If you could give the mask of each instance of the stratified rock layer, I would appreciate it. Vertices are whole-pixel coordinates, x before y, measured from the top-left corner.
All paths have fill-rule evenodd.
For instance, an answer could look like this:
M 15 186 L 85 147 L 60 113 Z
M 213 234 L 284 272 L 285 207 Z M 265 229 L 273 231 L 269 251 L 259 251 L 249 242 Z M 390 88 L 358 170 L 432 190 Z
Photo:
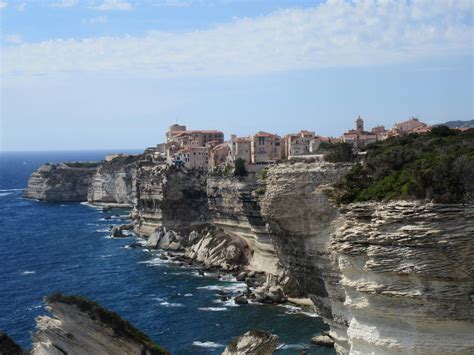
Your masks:
M 333 236 L 332 248 L 337 255 L 346 297 L 345 306 L 352 315 L 348 331 L 352 354 L 463 354 L 474 353 L 474 206 L 427 204 L 412 202 L 397 202 L 393 203 L 370 203 L 349 205 L 342 210 L 344 223 Z
M 116 314 L 104 309 L 88 300 L 85 301 L 92 304 L 91 309 L 87 311 L 74 304 L 65 303 L 61 301 L 51 301 L 47 299 L 47 308 L 54 317 L 42 316 L 36 318 L 37 323 L 36 331 L 33 335 L 33 342 L 32 355 L 62 355 L 67 354 L 71 355 L 94 354 L 114 355 L 118 354 L 131 355 L 164 355 L 169 354 L 151 342 L 148 337 L 134 328 Z M 109 324 L 100 319 L 102 314 Z M 80 303 L 84 302 L 82 297 Z
M 192 169 L 178 168 L 171 166 L 151 164 L 142 164 L 137 173 L 137 205 L 132 217 L 136 231 L 143 236 L 149 236 L 157 230 L 163 229 L 179 231 L 190 230 L 206 224 L 209 220 L 209 213 L 206 190 L 207 172 Z
M 60 202 L 69 201 L 78 202 L 87 201 L 88 189 L 98 166 L 94 164 L 75 164 L 72 166 L 62 164 L 47 164 L 42 166 L 32 174 L 29 180 L 27 189 L 23 193 L 23 197 L 45 201 Z
M 119 205 L 132 207 L 135 203 L 136 198 L 135 181 L 138 161 L 142 156 L 119 156 L 110 161 L 103 163 L 97 170 L 91 181 L 87 196 L 88 202 L 95 204 L 110 205 Z
M 329 199 L 328 194 L 331 190 L 331 186 L 342 179 L 352 166 L 351 164 L 337 164 L 321 162 L 312 163 L 278 164 L 268 169 L 265 181 L 265 193 L 260 202 L 263 216 L 268 223 L 269 232 L 272 237 L 281 262 L 297 280 L 300 286 L 313 302 L 317 312 L 331 328 L 331 335 L 336 343 L 336 349 L 341 353 L 346 352 L 349 347 L 347 336 L 347 326 L 351 317 L 344 306 L 345 295 L 340 282 L 340 273 L 336 257 L 330 250 L 330 236 L 342 223 L 339 210 Z
M 262 217 L 258 200 L 258 193 L 260 186 L 260 182 L 257 174 L 250 174 L 246 177 L 222 176 L 209 176 L 207 186 L 207 192 L 209 208 L 213 225 L 227 234 L 229 239 L 239 239 L 246 244 L 251 252 L 248 257 L 248 268 L 252 270 L 263 271 L 273 274 L 281 273 L 281 269 L 278 265 L 278 260 L 272 240 L 266 229 L 266 223 Z
M 227 346 L 222 355 L 244 355 L 248 354 L 259 355 L 269 355 L 273 354 L 278 342 L 278 337 L 270 333 L 261 331 L 249 331 L 244 334 L 240 336 L 235 339 Z

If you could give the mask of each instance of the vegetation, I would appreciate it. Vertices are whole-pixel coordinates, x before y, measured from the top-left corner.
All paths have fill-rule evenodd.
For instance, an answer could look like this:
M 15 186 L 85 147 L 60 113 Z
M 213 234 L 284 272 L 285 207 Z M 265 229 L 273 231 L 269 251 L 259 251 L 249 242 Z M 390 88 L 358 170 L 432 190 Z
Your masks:
M 366 159 L 361 163 L 356 164 L 345 178 L 341 185 L 342 193 L 339 199 L 342 203 L 356 202 L 373 200 L 380 201 L 399 199 L 427 199 L 440 203 L 464 203 L 473 202 L 474 198 L 474 129 L 463 131 L 453 130 L 443 126 L 433 127 L 430 133 L 421 135 L 415 134 L 390 139 L 369 145 L 366 149 Z
M 351 144 L 347 143 L 338 143 L 334 144 L 322 142 L 319 147 L 317 153 L 320 154 L 325 154 L 324 160 L 335 163 L 340 162 L 349 162 L 354 161 L 356 155 L 354 154 L 353 149 Z
M 77 168 L 95 168 L 99 166 L 102 162 L 68 162 L 64 164 L 68 166 L 68 167 Z
M 245 167 L 245 160 L 238 158 L 240 159 L 235 160 L 235 162 L 234 175 L 242 177 L 247 175 L 247 171 Z
M 81 311 L 89 315 L 93 320 L 97 320 L 112 328 L 115 334 L 115 335 L 134 340 L 144 345 L 151 354 L 158 355 L 170 354 L 153 342 L 150 338 L 116 313 L 108 310 L 104 308 L 97 303 L 81 296 L 68 296 L 61 293 L 55 293 L 47 297 L 46 296 L 46 301 L 52 303 L 60 303 L 77 306 Z
M 118 156 L 107 162 L 103 163 L 102 168 L 101 166 L 101 171 L 105 173 L 108 172 L 115 172 L 122 168 L 124 168 L 137 163 L 144 157 L 141 155 L 127 155 L 125 156 Z

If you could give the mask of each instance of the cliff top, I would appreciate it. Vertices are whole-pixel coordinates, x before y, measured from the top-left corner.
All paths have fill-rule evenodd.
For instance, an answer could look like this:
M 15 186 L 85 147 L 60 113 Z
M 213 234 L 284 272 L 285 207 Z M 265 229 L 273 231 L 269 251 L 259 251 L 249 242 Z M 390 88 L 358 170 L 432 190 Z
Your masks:
M 127 338 L 138 342 L 146 346 L 150 353 L 153 354 L 160 355 L 169 354 L 168 352 L 157 345 L 146 335 L 116 313 L 106 309 L 97 303 L 82 296 L 69 295 L 65 295 L 61 293 L 55 293 L 46 297 L 45 300 L 48 305 L 55 303 L 59 303 L 76 306 L 81 311 L 87 314 L 91 319 L 99 321 L 113 330 L 115 335 Z
M 464 131 L 454 130 L 444 126 L 434 127 L 430 133 L 424 134 L 412 134 L 401 137 L 396 137 L 369 145 L 366 149 L 367 153 L 364 161 L 355 165 L 339 186 L 341 191 L 340 202 L 345 203 L 368 201 L 407 200 L 431 200 L 438 203 L 472 203 L 474 199 L 474 128 Z

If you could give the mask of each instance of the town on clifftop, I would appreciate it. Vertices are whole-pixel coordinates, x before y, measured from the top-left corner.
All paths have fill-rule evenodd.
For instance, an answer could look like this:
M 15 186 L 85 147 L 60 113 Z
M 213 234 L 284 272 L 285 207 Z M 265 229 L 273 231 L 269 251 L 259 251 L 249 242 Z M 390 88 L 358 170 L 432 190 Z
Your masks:
M 374 127 L 369 131 L 365 131 L 363 119 L 359 116 L 355 121 L 355 127 L 345 132 L 339 137 L 329 137 L 317 135 L 314 131 L 302 130 L 297 133 L 286 134 L 282 137 L 277 134 L 260 131 L 252 135 L 241 137 L 232 134 L 229 140 L 225 141 L 223 132 L 218 130 L 188 130 L 185 125 L 175 124 L 171 125 L 166 134 L 166 141 L 148 149 L 144 152 L 155 159 L 163 158 L 171 165 L 208 170 L 229 165 L 234 166 L 235 162 L 239 160 L 244 164 L 247 170 L 254 170 L 261 166 L 283 160 L 298 158 L 307 159 L 322 159 L 324 151 L 328 144 L 339 144 L 343 143 L 351 146 L 352 150 L 356 152 L 372 143 L 390 138 L 414 133 L 421 134 L 431 131 L 432 127 L 414 117 L 402 122 L 396 123 L 392 128 L 388 129 L 381 125 Z M 123 154 L 107 155 L 106 160 L 110 160 Z

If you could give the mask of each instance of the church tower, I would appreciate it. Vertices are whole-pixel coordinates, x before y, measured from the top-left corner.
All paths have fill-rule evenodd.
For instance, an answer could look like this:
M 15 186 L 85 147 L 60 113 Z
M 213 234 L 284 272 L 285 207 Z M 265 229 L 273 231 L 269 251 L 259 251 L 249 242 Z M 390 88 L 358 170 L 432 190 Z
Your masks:
M 356 124 L 356 131 L 359 132 L 363 132 L 364 130 L 364 123 L 360 116 L 359 115 L 355 122 Z

